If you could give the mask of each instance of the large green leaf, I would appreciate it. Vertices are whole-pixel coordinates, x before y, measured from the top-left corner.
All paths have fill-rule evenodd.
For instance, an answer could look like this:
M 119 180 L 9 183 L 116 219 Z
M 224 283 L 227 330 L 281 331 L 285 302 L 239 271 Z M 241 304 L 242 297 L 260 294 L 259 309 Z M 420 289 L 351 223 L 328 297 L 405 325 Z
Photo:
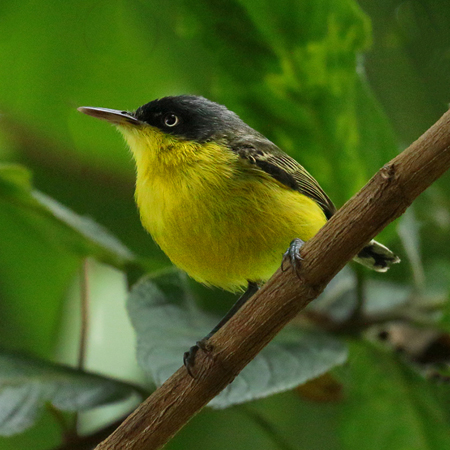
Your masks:
M 140 365 L 152 378 L 157 385 L 161 384 L 181 366 L 183 353 L 199 339 L 208 333 L 221 318 L 205 314 L 196 308 L 183 275 L 176 271 L 170 271 L 158 277 L 150 277 L 140 282 L 134 287 L 128 300 L 128 308 L 138 341 L 137 354 Z M 292 329 L 282 333 L 257 356 L 226 389 L 209 404 L 221 408 L 263 397 L 290 389 L 324 373 L 333 367 L 344 362 L 347 355 L 346 347 L 338 340 L 324 333 Z
M 46 402 L 50 402 L 55 408 L 65 411 L 84 411 L 102 405 L 124 400 L 135 392 L 131 386 L 114 380 L 62 366 L 27 357 L 4 353 L 0 353 L 0 435 L 7 436 L 18 433 L 33 425 Z
M 313 174 L 339 205 L 355 193 L 379 167 L 397 153 L 397 146 L 388 122 L 365 82 L 362 66 L 358 71 L 358 54 L 369 47 L 371 40 L 370 22 L 353 0 L 338 1 L 330 0 L 314 3 L 291 1 L 254 3 L 246 0 L 234 1 L 212 0 L 186 4 L 186 14 L 195 16 L 192 34 L 211 49 L 220 69 L 217 73 L 213 94 L 238 112 L 255 127 L 296 158 Z
M 89 218 L 80 216 L 44 194 L 32 188 L 29 173 L 22 167 L 16 165 L 2 164 L 0 168 L 0 199 L 21 210 L 31 213 L 30 225 L 38 231 L 43 238 L 52 242 L 56 241 L 82 256 L 93 256 L 102 261 L 122 269 L 134 264 L 138 264 L 138 259 L 114 236 L 106 229 Z
M 345 378 L 347 386 L 347 398 L 343 407 L 340 427 L 342 441 L 346 450 L 373 450 L 381 448 L 387 450 L 426 450 L 450 448 L 450 388 L 446 385 L 436 386 L 434 381 L 428 381 L 417 374 L 394 355 L 369 344 L 354 344 L 351 354 L 349 368 Z
M 62 247 L 57 233 L 50 225 L 52 221 L 41 217 L 31 205 L 36 202 L 30 199 L 30 176 L 28 171 L 20 166 L 3 164 L 0 168 L 0 306 L 1 313 L 0 328 L 0 338 L 2 346 L 29 352 L 44 357 L 49 357 L 54 347 L 55 334 L 61 309 L 61 301 L 80 264 L 81 256 Z

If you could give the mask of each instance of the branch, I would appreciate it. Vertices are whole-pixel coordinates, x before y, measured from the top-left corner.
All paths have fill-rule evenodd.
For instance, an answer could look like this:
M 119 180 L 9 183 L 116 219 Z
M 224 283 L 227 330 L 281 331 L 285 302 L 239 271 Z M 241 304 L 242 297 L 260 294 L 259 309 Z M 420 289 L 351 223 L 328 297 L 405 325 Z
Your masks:
M 282 273 L 279 269 L 273 276 L 210 341 L 211 353 L 198 352 L 196 360 L 196 379 L 191 378 L 183 366 L 132 413 L 113 434 L 98 446 L 96 450 L 127 449 L 159 449 L 195 414 L 230 383 L 263 347 L 267 345 L 282 328 L 323 291 L 327 284 L 361 248 L 387 225 L 401 215 L 417 196 L 429 186 L 450 167 L 450 112 L 447 112 L 440 120 L 406 150 L 380 169 L 361 191 L 348 201 L 302 249 L 302 263 L 300 279 L 290 270 Z

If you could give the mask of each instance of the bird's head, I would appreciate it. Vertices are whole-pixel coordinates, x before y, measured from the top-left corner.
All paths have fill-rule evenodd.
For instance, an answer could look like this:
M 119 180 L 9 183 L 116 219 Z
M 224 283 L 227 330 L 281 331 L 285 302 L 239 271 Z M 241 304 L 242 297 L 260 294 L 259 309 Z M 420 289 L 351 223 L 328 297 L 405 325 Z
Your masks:
M 105 120 L 116 126 L 124 136 L 136 158 L 152 158 L 157 155 L 161 158 L 166 159 L 170 151 L 170 160 L 174 161 L 192 152 L 198 152 L 206 144 L 210 143 L 225 146 L 234 139 L 249 133 L 256 133 L 234 113 L 225 107 L 200 96 L 182 95 L 161 98 L 150 102 L 140 107 L 136 111 L 132 112 L 102 108 L 86 107 L 79 107 L 79 111 L 97 118 Z

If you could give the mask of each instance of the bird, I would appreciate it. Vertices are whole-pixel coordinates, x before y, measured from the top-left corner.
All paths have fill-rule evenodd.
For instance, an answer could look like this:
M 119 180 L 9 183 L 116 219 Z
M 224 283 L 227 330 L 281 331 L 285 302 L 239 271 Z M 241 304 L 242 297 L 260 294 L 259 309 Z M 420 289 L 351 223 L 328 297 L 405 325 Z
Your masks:
M 194 364 L 195 354 L 207 341 L 270 277 L 279 268 L 284 254 L 295 264 L 301 263 L 299 253 L 303 243 L 313 237 L 336 211 L 334 204 L 315 179 L 303 166 L 260 133 L 249 126 L 235 113 L 220 104 L 197 95 L 178 95 L 156 99 L 132 111 L 92 107 L 79 107 L 80 112 L 110 122 L 121 132 L 133 155 L 136 167 L 136 182 L 135 197 L 143 226 L 173 263 L 198 282 L 233 292 L 244 292 L 229 312 L 216 327 L 185 354 L 185 363 L 188 368 Z M 372 239 L 354 259 L 377 272 L 384 272 L 401 259 L 383 245 Z

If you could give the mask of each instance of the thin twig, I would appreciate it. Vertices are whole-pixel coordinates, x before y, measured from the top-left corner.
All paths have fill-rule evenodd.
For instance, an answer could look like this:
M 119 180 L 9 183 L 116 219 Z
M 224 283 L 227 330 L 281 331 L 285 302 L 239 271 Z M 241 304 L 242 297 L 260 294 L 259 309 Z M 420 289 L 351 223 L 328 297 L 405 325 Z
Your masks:
M 79 342 L 77 366 L 79 370 L 84 370 L 86 359 L 87 343 L 89 323 L 89 268 L 88 259 L 84 258 L 80 270 L 80 313 L 81 317 L 80 324 L 80 338 Z M 78 436 L 78 432 L 80 420 L 79 413 L 75 411 L 73 422 L 72 433 Z
M 78 360 L 77 365 L 78 369 L 83 370 L 85 365 L 87 344 L 89 321 L 89 278 L 88 280 L 89 272 L 89 265 L 88 260 L 86 257 L 82 263 L 80 274 L 80 308 L 81 314 L 80 335 L 80 339 L 78 353 Z
M 351 315 L 349 319 L 351 321 L 355 321 L 361 318 L 363 311 L 365 300 L 365 275 L 363 272 L 364 269 L 361 267 L 355 267 L 356 281 L 356 303 Z

